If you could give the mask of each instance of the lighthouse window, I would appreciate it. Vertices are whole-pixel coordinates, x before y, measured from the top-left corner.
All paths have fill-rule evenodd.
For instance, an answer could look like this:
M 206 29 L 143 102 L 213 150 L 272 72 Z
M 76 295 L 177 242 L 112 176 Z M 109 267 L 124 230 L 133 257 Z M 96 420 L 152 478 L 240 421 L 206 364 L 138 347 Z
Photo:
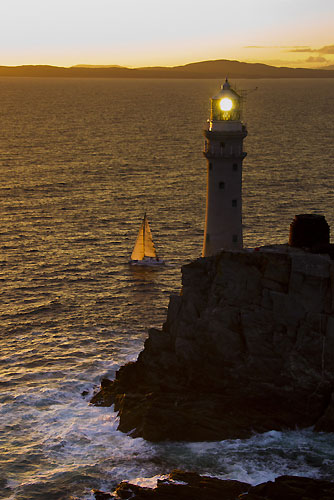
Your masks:
M 234 199 L 232 201 L 232 207 L 237 207 L 237 201 L 238 200 Z
M 238 241 L 238 236 L 234 234 L 232 237 L 232 242 L 235 243 Z
M 225 182 L 221 181 L 220 183 L 219 181 L 219 189 L 224 189 L 225 187 Z
M 237 163 L 233 163 L 233 169 L 235 172 L 238 168 L 238 164 Z

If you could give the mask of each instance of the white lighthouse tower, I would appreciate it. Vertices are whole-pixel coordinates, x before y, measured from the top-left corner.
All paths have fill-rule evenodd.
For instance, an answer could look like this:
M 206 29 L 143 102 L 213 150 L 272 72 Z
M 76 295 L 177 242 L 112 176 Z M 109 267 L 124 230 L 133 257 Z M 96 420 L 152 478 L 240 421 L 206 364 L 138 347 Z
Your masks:
M 227 78 L 219 93 L 211 99 L 211 115 L 208 121 L 208 129 L 203 132 L 206 138 L 204 154 L 207 159 L 207 190 L 206 213 L 203 252 L 203 256 L 211 256 L 221 249 L 241 249 L 243 244 L 242 237 L 242 163 L 247 153 L 243 152 L 243 140 L 247 135 L 246 127 L 241 121 L 241 97 L 231 87 Z

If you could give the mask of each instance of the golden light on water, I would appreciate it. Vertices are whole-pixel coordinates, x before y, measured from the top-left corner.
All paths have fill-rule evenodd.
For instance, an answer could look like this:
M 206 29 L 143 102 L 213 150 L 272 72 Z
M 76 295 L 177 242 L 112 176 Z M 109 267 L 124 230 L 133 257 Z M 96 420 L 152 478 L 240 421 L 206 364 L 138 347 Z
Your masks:
M 230 111 L 232 109 L 233 105 L 233 103 L 231 99 L 226 97 L 222 99 L 221 99 L 220 103 L 220 107 L 222 111 Z

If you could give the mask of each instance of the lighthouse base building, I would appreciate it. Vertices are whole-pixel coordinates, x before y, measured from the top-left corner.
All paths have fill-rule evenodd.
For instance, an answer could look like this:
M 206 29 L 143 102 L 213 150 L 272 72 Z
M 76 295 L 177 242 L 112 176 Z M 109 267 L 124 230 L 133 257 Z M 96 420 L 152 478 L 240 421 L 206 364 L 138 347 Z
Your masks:
M 243 152 L 243 141 L 247 134 L 246 126 L 241 122 L 241 97 L 231 88 L 227 78 L 218 95 L 211 99 L 211 115 L 208 124 L 208 129 L 203 132 L 206 138 L 204 154 L 207 159 L 207 187 L 206 214 L 203 251 L 203 256 L 209 256 L 215 254 L 221 249 L 239 249 L 243 247 L 242 226 L 242 163 L 247 153 Z

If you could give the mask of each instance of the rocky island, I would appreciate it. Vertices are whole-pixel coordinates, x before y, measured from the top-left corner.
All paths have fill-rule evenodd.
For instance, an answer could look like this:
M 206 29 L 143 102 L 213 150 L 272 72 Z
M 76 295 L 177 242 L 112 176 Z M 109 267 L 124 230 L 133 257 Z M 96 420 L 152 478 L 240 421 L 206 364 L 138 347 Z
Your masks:
M 137 360 L 120 368 L 114 381 L 102 380 L 100 392 L 91 401 L 96 405 L 114 405 L 120 416 L 119 429 L 136 437 L 140 436 L 150 441 L 171 440 L 201 441 L 248 437 L 254 432 L 311 427 L 320 431 L 334 431 L 334 262 L 328 253 L 315 253 L 289 245 L 275 245 L 254 249 L 245 249 L 238 251 L 223 251 L 212 257 L 202 258 L 182 267 L 182 294 L 171 296 L 166 321 L 161 330 L 152 329 Z

